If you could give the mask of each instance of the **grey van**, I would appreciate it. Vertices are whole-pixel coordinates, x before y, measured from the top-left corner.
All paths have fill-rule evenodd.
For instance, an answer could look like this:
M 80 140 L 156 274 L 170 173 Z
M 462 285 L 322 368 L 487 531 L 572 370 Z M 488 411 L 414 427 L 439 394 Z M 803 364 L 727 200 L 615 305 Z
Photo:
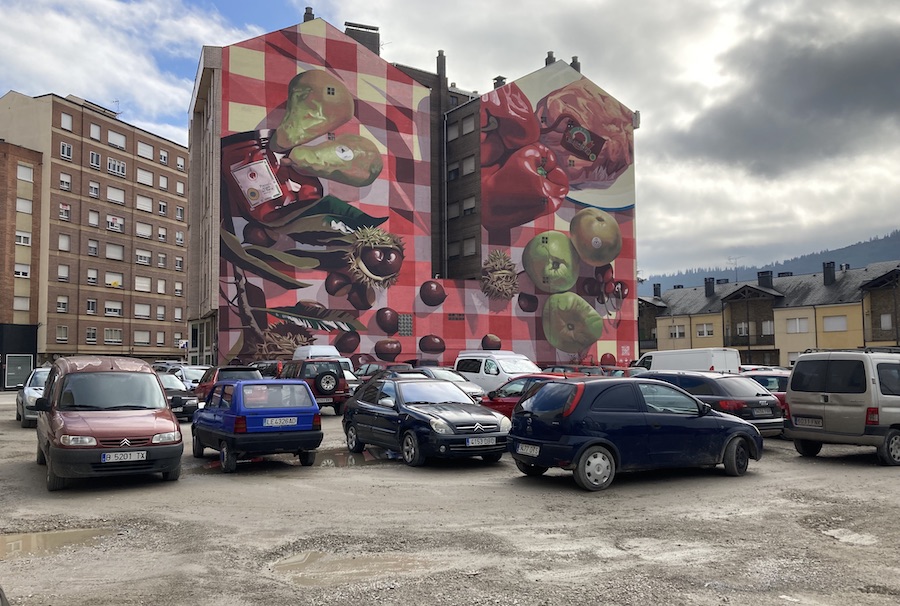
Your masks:
M 786 394 L 787 409 L 784 421 L 784 436 L 794 441 L 795 448 L 803 456 L 816 456 L 824 444 L 844 444 L 876 447 L 879 462 L 884 465 L 900 465 L 900 354 L 872 349 L 847 351 L 824 351 L 801 354 L 793 367 Z

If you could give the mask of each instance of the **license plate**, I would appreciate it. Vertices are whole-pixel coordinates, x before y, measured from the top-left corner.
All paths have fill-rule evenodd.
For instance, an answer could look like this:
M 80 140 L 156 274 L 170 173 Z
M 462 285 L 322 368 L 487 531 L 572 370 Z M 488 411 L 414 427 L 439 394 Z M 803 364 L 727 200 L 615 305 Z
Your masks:
M 317 403 L 331 403 L 333 402 L 333 398 L 329 397 L 317 397 L 316 400 Z
M 183 412 L 183 407 L 176 407 L 172 409 L 174 413 L 175 412 Z
M 539 455 L 540 447 L 536 445 L 532 445 L 520 443 L 516 444 L 516 452 L 523 455 L 535 457 Z
M 772 417 L 772 411 L 767 407 L 762 407 L 760 408 L 753 408 L 752 413 L 754 417 Z
M 298 417 L 282 417 L 280 418 L 265 418 L 263 422 L 263 426 L 290 426 L 297 425 Z
M 147 451 L 132 451 L 128 452 L 119 452 L 101 453 L 101 463 L 107 463 L 125 462 L 136 461 L 142 461 L 147 459 Z
M 472 438 L 467 438 L 467 446 L 490 446 L 496 444 L 496 437 L 474 437 Z
M 794 421 L 794 425 L 798 426 L 807 427 L 816 427 L 820 428 L 823 426 L 823 422 L 821 418 L 803 417 L 795 417 Z

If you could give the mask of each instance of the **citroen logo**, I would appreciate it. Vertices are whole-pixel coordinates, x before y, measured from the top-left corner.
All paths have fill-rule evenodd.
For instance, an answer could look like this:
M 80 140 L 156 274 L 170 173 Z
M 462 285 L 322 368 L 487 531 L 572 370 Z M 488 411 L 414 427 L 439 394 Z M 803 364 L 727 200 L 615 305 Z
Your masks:
M 482 432 L 485 430 L 483 426 L 479 423 L 476 422 L 474 429 L 475 432 Z
M 131 444 L 128 438 L 123 438 L 119 445 L 122 447 L 129 447 L 132 445 Z

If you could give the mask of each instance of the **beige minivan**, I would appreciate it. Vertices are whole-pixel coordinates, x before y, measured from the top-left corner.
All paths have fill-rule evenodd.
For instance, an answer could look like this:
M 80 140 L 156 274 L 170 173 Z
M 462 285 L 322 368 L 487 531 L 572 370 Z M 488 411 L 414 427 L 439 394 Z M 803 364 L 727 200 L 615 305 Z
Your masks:
M 880 463 L 884 465 L 900 465 L 900 353 L 872 348 L 847 351 L 821 351 L 801 354 L 794 365 L 786 393 L 787 408 L 784 423 L 784 436 L 794 441 L 795 448 L 803 456 L 817 456 L 823 444 L 845 444 L 875 447 Z

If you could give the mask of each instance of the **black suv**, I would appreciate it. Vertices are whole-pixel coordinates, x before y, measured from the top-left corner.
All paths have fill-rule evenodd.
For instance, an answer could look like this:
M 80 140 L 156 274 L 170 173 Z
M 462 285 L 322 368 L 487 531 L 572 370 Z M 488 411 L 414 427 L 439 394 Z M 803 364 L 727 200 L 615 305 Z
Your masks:
M 783 428 L 783 412 L 776 397 L 751 378 L 734 374 L 703 371 L 649 371 L 641 374 L 640 378 L 658 379 L 680 387 L 700 400 L 707 403 L 715 410 L 737 416 L 755 425 L 763 437 L 781 436 Z
M 320 408 L 324 406 L 331 406 L 336 416 L 342 415 L 344 405 L 351 393 L 340 359 L 311 358 L 304 360 L 293 360 L 284 362 L 280 373 L 276 378 L 283 379 L 297 379 L 304 380 L 310 387 Z

